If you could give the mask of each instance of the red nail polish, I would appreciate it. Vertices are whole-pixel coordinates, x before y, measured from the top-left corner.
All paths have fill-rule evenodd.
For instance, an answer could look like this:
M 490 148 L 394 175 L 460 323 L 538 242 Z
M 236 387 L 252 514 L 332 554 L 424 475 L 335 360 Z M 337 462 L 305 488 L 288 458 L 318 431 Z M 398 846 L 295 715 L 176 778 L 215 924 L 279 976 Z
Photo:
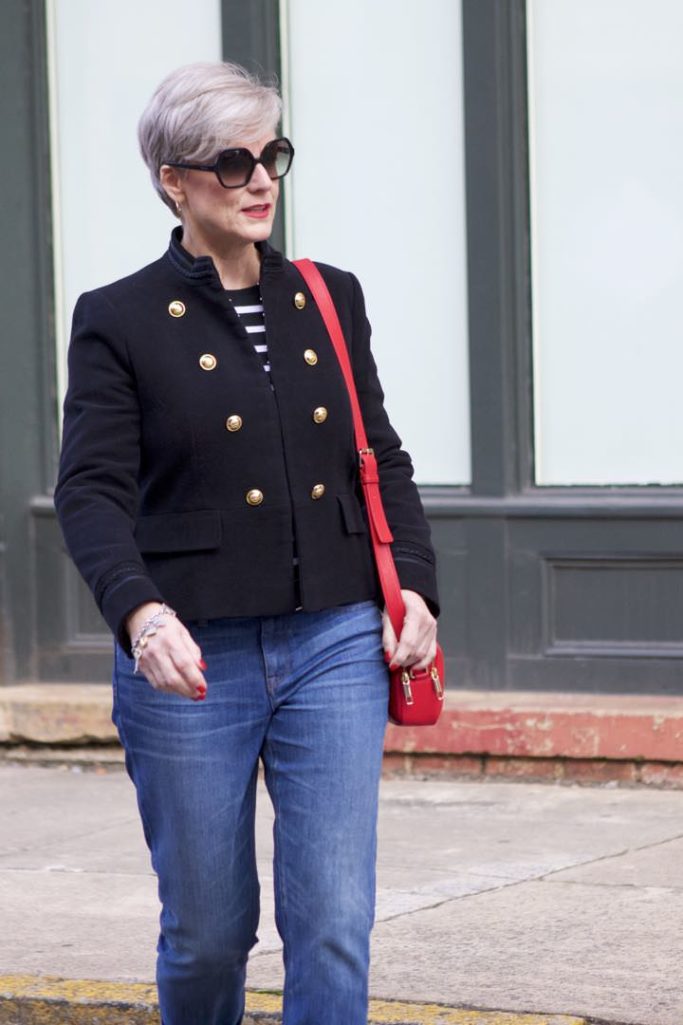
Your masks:
M 397 664 L 391 663 L 389 666 L 390 671 L 395 671 L 400 668 Z
M 207 665 L 203 658 L 199 660 L 199 666 L 202 670 L 206 670 L 207 669 Z

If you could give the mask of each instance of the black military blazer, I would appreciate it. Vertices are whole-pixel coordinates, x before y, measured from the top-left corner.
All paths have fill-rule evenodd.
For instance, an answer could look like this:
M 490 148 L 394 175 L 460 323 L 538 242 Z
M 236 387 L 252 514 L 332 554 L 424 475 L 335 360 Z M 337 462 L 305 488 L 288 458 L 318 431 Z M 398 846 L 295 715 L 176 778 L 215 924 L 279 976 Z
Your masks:
M 55 503 L 67 546 L 106 620 L 128 651 L 125 616 L 146 600 L 165 600 L 186 620 L 293 612 L 298 602 L 309 611 L 379 596 L 359 484 L 350 405 L 336 357 L 314 301 L 295 267 L 266 243 L 260 244 L 261 278 L 273 388 L 250 338 L 230 304 L 210 257 L 194 259 L 181 246 L 178 228 L 164 257 L 125 279 L 82 295 L 74 311 L 61 459 Z M 436 612 L 438 607 L 433 552 L 409 457 L 388 420 L 370 346 L 370 331 L 360 287 L 353 275 L 322 264 L 321 270 L 335 300 L 351 355 L 369 441 L 377 454 L 387 518 L 395 537 L 393 549 L 402 586 L 422 593 Z M 295 585 L 294 544 L 299 562 L 300 598 Z M 229 417 L 241 417 L 241 428 L 227 429 Z M 328 413 L 323 421 L 313 413 L 322 406 Z

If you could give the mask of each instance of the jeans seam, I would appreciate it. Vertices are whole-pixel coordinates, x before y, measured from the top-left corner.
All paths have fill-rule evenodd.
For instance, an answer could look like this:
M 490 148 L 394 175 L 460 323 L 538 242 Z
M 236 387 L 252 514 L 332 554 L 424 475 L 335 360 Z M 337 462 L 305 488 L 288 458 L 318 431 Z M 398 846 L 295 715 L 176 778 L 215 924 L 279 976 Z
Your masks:
M 125 732 L 123 728 L 121 710 L 120 705 L 118 681 L 119 674 L 118 665 L 118 653 L 115 646 L 114 655 L 114 662 L 112 678 L 114 699 L 115 705 L 118 710 L 116 725 L 123 748 L 127 751 L 127 746 L 125 736 Z
M 143 807 L 142 796 L 134 775 L 130 774 L 136 792 L 138 809 L 142 823 L 145 839 L 153 837 L 150 827 L 149 818 Z M 134 770 L 134 761 L 132 751 L 126 739 L 126 733 L 123 727 L 123 713 L 119 710 L 117 729 L 130 768 Z M 118 654 L 115 649 L 114 660 L 113 681 L 114 691 L 118 692 Z M 154 871 L 156 871 L 151 843 L 148 843 L 151 864 Z
M 281 832 L 280 810 L 281 806 L 277 759 L 273 756 L 269 759 L 272 785 L 277 805 L 275 809 L 276 855 L 274 859 L 274 874 L 277 878 L 279 894 L 279 908 L 275 907 L 282 919 L 282 930 L 284 934 L 281 938 L 284 945 L 288 933 L 287 920 L 288 916 L 287 909 L 287 890 L 284 869 L 282 862 L 282 854 L 283 844 Z

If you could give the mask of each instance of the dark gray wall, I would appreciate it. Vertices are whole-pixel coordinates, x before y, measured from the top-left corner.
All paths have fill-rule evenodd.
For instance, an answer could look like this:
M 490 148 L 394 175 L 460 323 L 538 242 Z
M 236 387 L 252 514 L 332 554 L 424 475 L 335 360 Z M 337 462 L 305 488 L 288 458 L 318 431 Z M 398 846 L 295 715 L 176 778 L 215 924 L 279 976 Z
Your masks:
M 222 46 L 224 59 L 235 61 L 261 77 L 280 79 L 281 60 L 279 19 L 279 0 L 222 0 Z
M 50 194 L 44 4 L 38 0 L 8 0 L 3 5 L 0 38 L 0 134 L 3 151 L 3 243 L 0 249 L 0 308 L 2 312 L 2 330 L 0 334 L 0 560 L 0 678 L 6 682 L 18 677 L 31 677 L 36 671 L 34 635 L 35 611 L 35 567 L 30 508 L 32 496 L 43 493 L 53 478 L 56 448 L 56 423 L 51 257 Z
M 265 81 L 272 82 L 279 87 L 281 74 L 281 60 L 279 14 L 279 0 L 222 0 L 222 43 L 223 59 L 236 62 Z M 282 190 L 271 237 L 272 244 L 281 251 L 285 249 L 284 226 L 284 212 L 285 198 Z

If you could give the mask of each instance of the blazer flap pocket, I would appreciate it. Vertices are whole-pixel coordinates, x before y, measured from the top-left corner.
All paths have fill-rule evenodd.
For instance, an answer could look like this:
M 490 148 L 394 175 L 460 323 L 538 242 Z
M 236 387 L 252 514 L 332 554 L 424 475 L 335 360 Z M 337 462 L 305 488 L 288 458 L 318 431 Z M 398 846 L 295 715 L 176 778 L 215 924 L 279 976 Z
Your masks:
M 366 533 L 368 528 L 366 524 L 361 506 L 355 495 L 350 493 L 337 496 L 341 507 L 344 522 L 347 533 L 351 534 L 358 533 Z
M 139 550 L 144 553 L 164 553 L 213 549 L 219 546 L 222 532 L 220 511 L 215 510 L 144 516 L 139 519 L 135 531 L 135 537 Z

